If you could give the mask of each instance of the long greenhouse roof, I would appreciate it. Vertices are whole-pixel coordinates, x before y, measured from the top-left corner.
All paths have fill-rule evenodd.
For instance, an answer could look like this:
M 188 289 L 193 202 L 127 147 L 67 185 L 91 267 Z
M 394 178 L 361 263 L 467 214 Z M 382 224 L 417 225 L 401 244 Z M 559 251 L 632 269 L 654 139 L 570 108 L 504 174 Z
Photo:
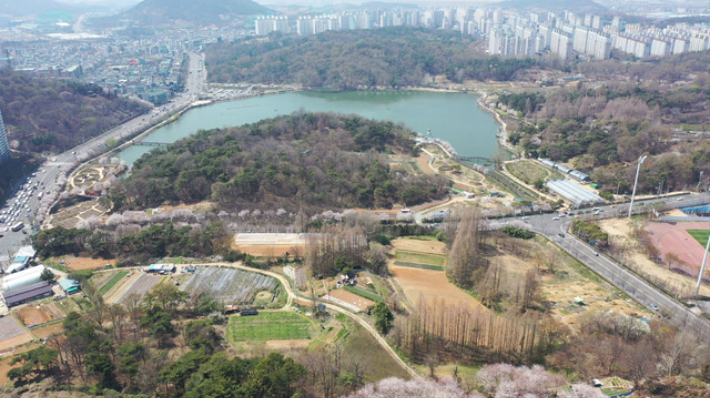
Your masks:
M 581 187 L 570 180 L 557 180 L 547 182 L 546 186 L 550 189 L 576 205 L 581 205 L 603 203 L 606 201 L 595 193 Z

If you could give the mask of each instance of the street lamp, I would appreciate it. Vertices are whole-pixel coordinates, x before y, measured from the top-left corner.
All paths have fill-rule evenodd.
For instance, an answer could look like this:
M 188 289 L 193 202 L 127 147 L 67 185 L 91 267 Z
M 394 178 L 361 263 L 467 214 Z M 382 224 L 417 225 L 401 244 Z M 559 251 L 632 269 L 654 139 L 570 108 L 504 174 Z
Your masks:
M 699 191 L 701 182 L 702 182 L 702 177 L 704 172 L 702 171 L 700 171 L 699 174 L 699 179 L 696 189 L 696 191 Z
M 705 269 L 708 255 L 708 251 L 710 248 L 710 237 L 709 235 L 705 250 L 701 267 L 698 278 L 695 295 L 698 297 L 702 279 Z
M 640 168 L 643 163 L 647 158 L 645 155 L 640 157 L 639 156 L 637 168 L 634 185 L 628 214 L 628 218 L 631 219 L 633 203 L 634 203 L 635 195 L 640 169 Z

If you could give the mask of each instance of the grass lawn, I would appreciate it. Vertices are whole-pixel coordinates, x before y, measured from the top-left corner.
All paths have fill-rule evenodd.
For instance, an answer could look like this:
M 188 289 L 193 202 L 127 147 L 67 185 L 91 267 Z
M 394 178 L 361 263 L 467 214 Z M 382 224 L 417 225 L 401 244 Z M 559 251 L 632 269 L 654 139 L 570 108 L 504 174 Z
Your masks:
M 708 238 L 710 235 L 710 230 L 687 230 L 688 233 L 697 241 L 704 247 L 707 244 Z
M 507 170 L 512 174 L 521 180 L 529 184 L 533 184 L 537 179 L 544 181 L 555 179 L 561 179 L 564 177 L 559 173 L 554 171 L 532 161 L 521 161 L 517 162 L 509 163 L 505 165 Z
M 342 355 L 353 363 L 361 363 L 366 370 L 364 378 L 366 383 L 373 382 L 389 377 L 397 377 L 408 380 L 411 376 L 389 355 L 384 353 L 383 349 L 377 341 L 366 331 L 360 326 L 348 320 L 348 329 L 352 330 L 349 334 L 338 340 L 338 346 L 342 348 Z
M 419 253 L 397 250 L 396 252 L 395 259 L 400 261 L 407 262 L 411 262 L 421 264 L 427 264 L 431 265 L 444 266 L 446 259 L 444 256 L 435 254 L 429 254 Z
M 417 268 L 431 270 L 443 271 L 444 269 L 443 267 L 434 265 L 425 264 L 413 263 L 409 262 L 395 261 L 394 264 L 399 266 L 403 266 Z
M 228 340 L 232 342 L 250 341 L 283 340 L 296 340 L 309 339 L 311 334 L 311 322 L 303 316 L 295 313 L 287 312 L 261 312 L 257 316 L 234 316 L 230 317 L 226 332 Z
M 382 299 L 379 295 L 362 290 L 352 286 L 344 286 L 344 290 L 362 297 L 375 302 L 379 302 L 383 300 Z
M 99 289 L 98 293 L 99 295 L 103 295 L 107 293 L 112 287 L 128 274 L 128 271 L 120 271 L 115 275 L 104 285 Z

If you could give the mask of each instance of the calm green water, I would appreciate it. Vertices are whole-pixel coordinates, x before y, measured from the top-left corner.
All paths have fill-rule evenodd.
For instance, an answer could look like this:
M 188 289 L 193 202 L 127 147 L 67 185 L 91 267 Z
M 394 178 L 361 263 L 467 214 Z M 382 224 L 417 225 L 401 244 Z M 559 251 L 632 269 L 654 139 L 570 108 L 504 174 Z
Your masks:
M 477 96 L 460 93 L 401 92 L 352 92 L 330 93 L 294 92 L 219 103 L 190 110 L 176 121 L 150 134 L 144 141 L 172 143 L 199 130 L 241 125 L 284 114 L 289 114 L 302 108 L 307 111 L 318 112 L 329 111 L 346 114 L 358 114 L 366 118 L 402 122 L 416 132 L 424 134 L 430 129 L 434 137 L 450 142 L 460 156 L 471 156 L 490 157 L 497 149 L 496 133 L 499 129 L 493 117 L 476 106 Z M 121 152 L 118 156 L 130 164 L 155 147 L 133 146 Z

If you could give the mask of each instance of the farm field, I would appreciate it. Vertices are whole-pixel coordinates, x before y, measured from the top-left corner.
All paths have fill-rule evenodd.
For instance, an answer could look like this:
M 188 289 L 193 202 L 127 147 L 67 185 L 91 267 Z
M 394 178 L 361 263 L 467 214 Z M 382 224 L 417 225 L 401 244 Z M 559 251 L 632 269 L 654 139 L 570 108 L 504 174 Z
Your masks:
M 375 302 L 355 294 L 347 291 L 341 288 L 342 289 L 336 289 L 329 292 L 328 296 L 333 298 L 336 300 L 329 300 L 338 304 L 345 303 L 345 306 L 350 308 L 352 310 L 359 311 L 363 311 L 367 309 L 367 308 L 376 304 Z
M 399 261 L 395 261 L 394 264 L 395 265 L 399 266 L 416 268 L 429 270 L 442 271 L 445 269 L 441 266 L 433 265 L 416 263 Z
M 450 282 L 443 271 L 436 271 L 395 265 L 392 262 L 389 266 L 390 272 L 401 287 L 409 301 L 416 306 L 422 297 L 429 304 L 445 302 L 448 305 L 462 304 L 474 309 L 481 306 L 480 302 L 473 297 L 462 291 Z
M 293 253 L 295 249 L 304 252 L 306 245 L 306 241 L 303 234 L 287 233 L 239 233 L 235 235 L 234 248 L 242 252 L 257 256 L 271 257 L 276 256 L 282 256 L 287 253 Z
M 0 319 L 0 342 L 13 338 L 27 332 L 12 316 L 7 316 Z
M 45 326 L 37 327 L 32 329 L 32 333 L 35 337 L 40 338 L 48 338 L 59 334 L 63 332 L 63 326 L 61 322 L 56 323 Z
M 108 260 L 100 258 L 78 257 L 68 258 L 69 263 L 68 267 L 72 270 L 104 269 L 106 264 L 113 264 L 116 260 Z
M 17 315 L 26 326 L 43 324 L 51 321 L 63 319 L 65 316 L 64 312 L 57 307 L 54 302 L 51 302 L 38 305 L 28 305 L 17 311 Z
M 559 173 L 533 161 L 524 160 L 522 161 L 506 163 L 505 165 L 507 170 L 516 177 L 528 184 L 533 184 L 536 180 L 541 180 L 544 182 L 551 180 L 565 178 Z
M 445 255 L 447 250 L 445 243 L 439 241 L 435 239 L 426 239 L 426 237 L 419 238 L 405 238 L 392 241 L 392 245 L 399 251 L 406 251 L 432 254 Z
M 305 316 L 290 312 L 261 312 L 257 316 L 233 316 L 229 318 L 229 322 L 227 328 L 227 339 L 231 342 L 256 341 L 281 340 L 298 340 L 309 339 L 311 335 L 312 324 Z
M 27 343 L 33 339 L 32 335 L 24 328 L 20 324 L 20 323 L 11 316 L 6 316 L 0 319 L 0 353 L 6 352 L 14 347 Z
M 197 266 L 194 273 L 185 280 L 181 286 L 181 290 L 188 292 L 194 292 L 207 293 L 211 295 L 219 301 L 229 304 L 248 304 L 253 301 L 256 293 L 262 291 L 267 291 L 274 292 L 279 286 L 278 280 L 265 275 L 225 267 L 209 266 Z
M 124 304 L 126 303 L 126 298 L 133 293 L 143 296 L 155 286 L 160 283 L 164 276 L 158 275 L 142 274 L 135 279 L 136 276 L 131 277 L 132 284 L 124 291 L 120 295 L 115 301 Z M 124 278 L 124 280 L 129 280 L 129 278 Z
M 422 253 L 413 252 L 401 250 L 398 249 L 395 256 L 395 259 L 401 262 L 410 262 L 415 263 L 432 265 L 439 266 L 444 266 L 446 263 L 446 258 L 442 255 Z
M 349 292 L 372 301 L 377 302 L 382 301 L 382 297 L 375 293 L 370 290 L 361 287 L 349 286 L 344 286 L 343 289 Z
M 391 260 L 389 266 L 390 272 L 403 291 L 409 302 L 416 306 L 420 298 L 424 298 L 427 303 L 444 302 L 450 305 L 462 304 L 474 309 L 482 306 L 477 300 L 450 283 L 445 274 L 442 270 L 432 270 L 407 266 L 396 265 L 395 261 Z M 406 252 L 416 251 L 425 255 L 433 256 L 437 255 L 441 256 L 445 250 L 445 246 L 443 242 L 405 238 L 400 238 L 392 242 L 396 250 L 394 259 L 402 249 Z
M 104 295 L 114 286 L 120 281 L 124 279 L 128 273 L 127 271 L 120 271 L 115 274 L 98 290 L 98 294 L 103 296 Z

